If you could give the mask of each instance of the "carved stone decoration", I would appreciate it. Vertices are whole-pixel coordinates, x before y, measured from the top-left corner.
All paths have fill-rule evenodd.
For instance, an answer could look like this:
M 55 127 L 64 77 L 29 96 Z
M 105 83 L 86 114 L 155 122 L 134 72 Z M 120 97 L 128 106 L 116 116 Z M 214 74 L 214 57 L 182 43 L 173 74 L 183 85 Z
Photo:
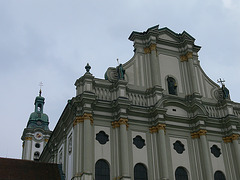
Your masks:
M 133 143 L 138 149 L 142 149 L 145 145 L 145 141 L 141 136 L 137 135 L 134 139 L 133 137 Z
M 100 131 L 100 132 L 96 134 L 96 140 L 102 145 L 106 144 L 109 140 L 109 135 L 107 135 L 104 131 Z
M 107 80 L 112 83 L 117 82 L 118 78 L 118 76 L 117 69 L 113 67 L 109 67 L 106 72 L 105 75 L 105 80 Z
M 175 149 L 177 153 L 180 154 L 181 154 L 185 151 L 184 144 L 180 143 L 182 142 L 178 140 L 173 144 L 174 148 L 174 151 Z
M 211 149 L 211 153 L 217 158 L 220 157 L 221 153 L 221 149 L 216 145 L 214 145 L 209 149 Z
M 125 76 L 125 71 L 122 64 L 121 64 L 115 68 L 113 67 L 109 67 L 106 72 L 105 75 L 105 80 L 107 80 L 112 83 L 114 83 L 118 81 L 119 80 L 123 80 L 125 79 L 124 74 Z

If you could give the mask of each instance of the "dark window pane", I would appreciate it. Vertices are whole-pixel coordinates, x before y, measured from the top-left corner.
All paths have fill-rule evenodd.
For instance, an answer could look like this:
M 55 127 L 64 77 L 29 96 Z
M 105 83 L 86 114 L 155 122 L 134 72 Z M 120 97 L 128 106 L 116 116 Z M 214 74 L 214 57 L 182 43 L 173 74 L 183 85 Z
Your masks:
M 186 169 L 182 167 L 178 167 L 175 172 L 175 176 L 176 180 L 188 180 L 188 175 L 186 170 L 184 170 Z
M 217 145 L 213 145 L 211 148 L 211 152 L 217 159 L 221 154 L 221 150 Z
M 95 165 L 95 180 L 110 180 L 110 171 L 108 163 L 104 160 L 98 160 Z
M 217 170 L 214 174 L 214 180 L 226 180 L 225 175 L 222 173 L 224 172 L 218 171 Z
M 177 140 L 173 145 L 174 147 L 174 151 L 175 149 L 178 154 L 182 154 L 184 152 L 185 148 L 184 149 L 184 144 L 180 143 L 182 142 Z
M 134 180 L 148 180 L 147 170 L 145 166 L 143 164 L 139 163 L 135 165 L 134 170 Z
M 134 139 L 133 137 L 133 143 L 138 149 L 142 149 L 145 145 L 145 141 L 141 136 L 137 135 Z
M 100 132 L 96 134 L 96 139 L 99 143 L 103 145 L 107 143 L 109 140 L 109 135 L 107 135 L 104 131 L 100 131 Z

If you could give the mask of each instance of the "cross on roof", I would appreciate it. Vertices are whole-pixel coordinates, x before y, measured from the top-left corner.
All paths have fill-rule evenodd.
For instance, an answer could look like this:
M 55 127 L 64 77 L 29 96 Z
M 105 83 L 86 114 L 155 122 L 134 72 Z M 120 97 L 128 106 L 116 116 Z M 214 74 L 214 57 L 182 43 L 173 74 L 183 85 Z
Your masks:
M 222 86 L 226 84 L 224 84 L 225 80 L 223 79 L 222 81 L 221 77 L 218 81 L 217 79 L 217 83 L 221 83 Z
M 40 82 L 39 84 L 40 88 L 39 95 L 40 97 L 42 92 L 41 90 L 42 86 L 43 86 L 43 82 Z

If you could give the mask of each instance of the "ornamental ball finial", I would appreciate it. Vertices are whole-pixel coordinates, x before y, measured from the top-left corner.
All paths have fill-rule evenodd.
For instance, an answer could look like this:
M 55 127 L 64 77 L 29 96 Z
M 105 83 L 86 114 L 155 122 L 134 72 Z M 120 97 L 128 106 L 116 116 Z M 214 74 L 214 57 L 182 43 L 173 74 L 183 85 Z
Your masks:
M 89 72 L 91 68 L 91 67 L 88 62 L 86 66 L 85 65 L 86 72 Z

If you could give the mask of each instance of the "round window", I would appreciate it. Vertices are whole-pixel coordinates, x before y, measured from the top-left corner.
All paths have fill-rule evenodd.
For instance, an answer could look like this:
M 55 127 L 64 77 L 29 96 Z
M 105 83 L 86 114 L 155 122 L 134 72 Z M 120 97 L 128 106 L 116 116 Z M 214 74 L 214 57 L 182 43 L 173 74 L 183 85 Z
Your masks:
M 40 144 L 38 143 L 36 143 L 35 146 L 36 148 L 40 148 Z

